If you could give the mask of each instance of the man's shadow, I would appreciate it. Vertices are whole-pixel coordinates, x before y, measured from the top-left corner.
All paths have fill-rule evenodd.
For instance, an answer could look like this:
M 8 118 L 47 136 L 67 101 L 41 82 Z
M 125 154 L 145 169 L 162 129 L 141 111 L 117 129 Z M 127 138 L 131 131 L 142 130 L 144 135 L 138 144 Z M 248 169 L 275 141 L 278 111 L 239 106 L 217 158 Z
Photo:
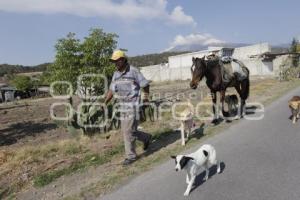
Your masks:
M 175 130 L 169 130 L 162 132 L 154 136 L 152 136 L 152 140 L 150 144 L 148 149 L 143 153 L 139 156 L 143 157 L 146 157 L 158 151 L 163 148 L 164 148 L 173 143 L 178 142 L 176 141 L 180 139 L 180 131 Z
M 205 182 L 204 179 L 205 175 L 205 171 L 204 171 L 196 177 L 193 187 L 191 191 L 191 192 L 196 189 L 196 188 L 200 186 Z M 211 166 L 209 170 L 209 179 L 213 176 L 217 174 L 217 166 L 215 165 L 213 166 Z M 220 175 L 224 171 L 226 166 L 224 162 L 220 162 L 220 166 L 221 170 Z
M 154 136 L 148 150 L 144 152 L 141 156 L 145 156 L 146 157 L 158 151 L 163 148 L 167 147 L 169 145 L 178 141 L 179 140 L 181 140 L 181 134 L 180 130 L 169 130 L 164 132 L 163 132 Z M 204 135 L 204 129 L 205 125 L 203 122 L 199 127 L 195 127 L 192 131 L 192 132 L 189 138 L 186 142 L 187 144 L 192 138 L 201 139 Z

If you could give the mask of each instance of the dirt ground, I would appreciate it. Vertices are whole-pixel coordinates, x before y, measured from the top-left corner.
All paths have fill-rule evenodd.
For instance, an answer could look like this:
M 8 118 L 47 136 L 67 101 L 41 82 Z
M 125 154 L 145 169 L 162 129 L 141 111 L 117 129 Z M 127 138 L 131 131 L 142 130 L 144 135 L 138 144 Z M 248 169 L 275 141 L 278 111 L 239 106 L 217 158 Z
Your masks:
M 51 119 L 50 114 L 50 106 L 59 100 L 51 98 L 43 98 L 45 99 L 26 100 L 0 105 L 0 198 L 15 199 L 94 199 L 93 192 L 83 192 L 98 188 L 96 195 L 100 194 L 104 191 L 108 191 L 115 185 L 103 183 L 108 174 L 112 169 L 116 173 L 124 173 L 119 163 L 122 161 L 123 157 L 122 153 L 111 156 L 115 159 L 100 165 L 90 165 L 77 173 L 68 174 L 63 176 L 43 187 L 35 187 L 33 183 L 33 178 L 38 174 L 65 167 L 91 153 L 98 153 L 113 147 L 122 141 L 119 132 L 115 130 L 109 133 L 101 134 L 91 138 L 78 138 L 68 132 L 67 128 L 60 123 Z M 182 101 L 189 99 L 193 101 L 201 101 L 209 96 L 208 89 L 203 84 L 196 90 L 190 90 L 188 81 L 179 81 L 160 84 L 152 84 L 151 91 L 154 99 L 164 101 L 168 99 Z M 258 77 L 251 80 L 251 91 L 249 101 L 257 101 L 266 103 L 282 94 L 286 91 L 299 85 L 299 82 L 295 83 L 282 82 L 269 78 L 265 79 Z M 179 145 L 179 133 L 175 137 L 172 131 L 178 128 L 178 123 L 170 118 L 164 121 L 158 121 L 140 124 L 145 131 L 157 134 L 159 150 L 152 151 L 152 155 L 145 158 L 145 164 L 150 159 L 156 159 L 156 152 L 164 151 L 165 147 Z M 140 173 L 147 169 L 141 161 L 142 169 L 138 169 L 138 165 L 133 167 L 131 172 L 127 172 L 122 177 L 126 177 L 131 175 Z M 60 107 L 57 111 L 57 116 L 63 115 L 64 109 Z M 229 90 L 229 93 L 234 93 L 234 90 Z M 119 183 L 119 180 L 112 183 Z M 80 148 L 74 150 L 73 147 Z
M 51 119 L 49 110 L 52 103 L 57 101 L 51 98 L 44 98 L 46 99 L 32 100 L 22 100 L 18 102 L 13 103 L 9 103 L 6 105 L 0 103 L 0 145 L 1 149 L 11 149 L 19 147 L 25 145 L 33 145 L 62 139 L 68 137 L 68 135 L 65 129 L 59 126 Z

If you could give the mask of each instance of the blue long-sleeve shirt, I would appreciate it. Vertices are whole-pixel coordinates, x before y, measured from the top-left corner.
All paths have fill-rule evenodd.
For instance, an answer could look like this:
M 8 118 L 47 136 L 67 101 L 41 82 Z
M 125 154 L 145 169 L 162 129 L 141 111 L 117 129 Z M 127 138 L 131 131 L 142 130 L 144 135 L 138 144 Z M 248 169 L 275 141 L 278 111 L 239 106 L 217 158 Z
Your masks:
M 134 67 L 128 65 L 125 71 L 123 72 L 115 71 L 113 75 L 112 80 L 110 87 L 110 91 L 111 89 L 114 94 L 114 97 L 118 99 L 119 103 L 122 103 L 134 105 L 138 105 L 140 102 L 140 93 L 141 95 L 140 89 L 145 87 L 150 84 L 149 83 L 138 69 Z

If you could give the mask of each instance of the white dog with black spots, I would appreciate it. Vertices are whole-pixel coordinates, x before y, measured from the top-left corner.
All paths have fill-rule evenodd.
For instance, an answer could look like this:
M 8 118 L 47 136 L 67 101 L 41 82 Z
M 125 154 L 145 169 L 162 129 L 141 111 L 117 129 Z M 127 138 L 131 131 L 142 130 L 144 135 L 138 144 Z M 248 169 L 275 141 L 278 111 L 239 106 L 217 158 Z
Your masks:
M 201 168 L 205 168 L 205 176 L 204 181 L 208 180 L 209 176 L 209 167 L 212 165 L 217 165 L 217 173 L 221 173 L 220 164 L 216 158 L 216 151 L 215 149 L 212 145 L 206 144 L 202 146 L 195 152 L 187 155 L 183 155 L 171 156 L 171 158 L 175 159 L 175 165 L 176 163 L 175 170 L 178 171 L 183 170 L 187 171 L 186 182 L 188 185 L 184 194 L 184 196 L 188 196 L 189 195 L 196 178 L 196 177 L 199 173 Z

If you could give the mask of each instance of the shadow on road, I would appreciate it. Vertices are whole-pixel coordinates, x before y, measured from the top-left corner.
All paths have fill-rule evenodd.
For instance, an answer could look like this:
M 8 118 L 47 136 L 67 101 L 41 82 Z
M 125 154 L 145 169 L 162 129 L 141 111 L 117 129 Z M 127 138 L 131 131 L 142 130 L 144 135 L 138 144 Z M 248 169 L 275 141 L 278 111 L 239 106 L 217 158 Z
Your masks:
M 256 114 L 256 109 L 257 111 L 258 107 L 253 105 L 251 106 L 246 106 L 245 111 L 245 115 L 252 115 Z M 238 117 L 238 112 L 240 111 L 236 111 L 236 112 L 231 114 L 230 116 L 228 112 L 226 116 L 226 117 L 233 118 L 233 120 L 231 119 L 226 119 L 225 122 L 227 123 L 231 123 L 235 120 L 239 120 L 240 119 L 235 117 Z M 220 123 L 216 124 L 217 125 Z
M 246 106 L 246 115 L 252 115 L 256 113 L 256 110 L 259 108 L 256 106 Z
M 194 186 L 191 192 L 196 189 L 196 188 L 200 186 L 205 182 L 204 179 L 205 175 L 205 171 L 202 172 L 202 173 L 197 176 L 195 181 Z M 209 178 L 210 178 L 215 175 L 217 174 L 217 166 L 215 165 L 211 167 L 210 166 L 209 173 Z M 222 162 L 220 163 L 221 171 L 220 173 L 224 173 L 222 172 L 224 171 L 226 166 L 224 162 Z

